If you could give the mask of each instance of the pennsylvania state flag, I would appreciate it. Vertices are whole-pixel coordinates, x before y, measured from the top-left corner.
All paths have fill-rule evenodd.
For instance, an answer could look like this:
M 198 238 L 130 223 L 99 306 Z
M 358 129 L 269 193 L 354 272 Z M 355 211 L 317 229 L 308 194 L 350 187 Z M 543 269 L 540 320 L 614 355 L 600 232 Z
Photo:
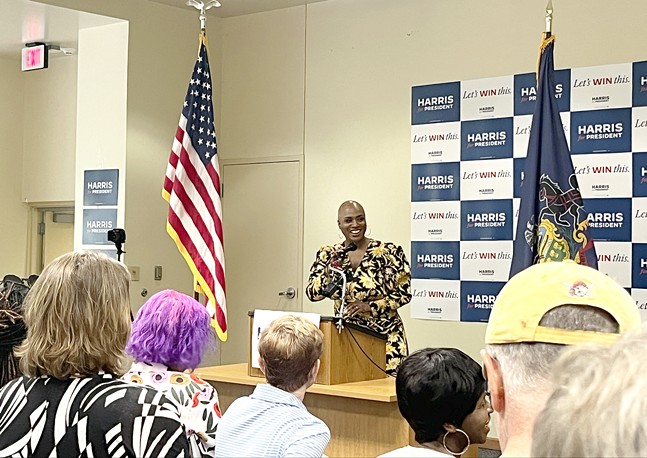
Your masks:
M 533 116 L 524 174 L 521 185 L 521 199 L 510 273 L 510 277 L 533 264 L 551 261 L 571 260 L 597 269 L 597 258 L 576 176 L 574 170 L 555 96 L 554 67 L 553 58 L 554 36 L 545 36 L 541 46 L 536 105 Z

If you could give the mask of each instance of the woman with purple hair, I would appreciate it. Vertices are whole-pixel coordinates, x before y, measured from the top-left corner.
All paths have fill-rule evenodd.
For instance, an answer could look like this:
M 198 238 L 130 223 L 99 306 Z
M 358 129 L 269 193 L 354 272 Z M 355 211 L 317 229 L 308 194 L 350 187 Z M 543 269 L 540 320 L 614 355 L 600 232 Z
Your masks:
M 124 375 L 124 380 L 153 387 L 165 393 L 167 397 L 176 402 L 180 409 L 182 422 L 185 426 L 191 448 L 192 456 L 213 456 L 214 452 L 216 428 L 221 416 L 217 393 L 211 385 L 191 373 L 200 363 L 206 349 L 211 345 L 215 346 L 215 338 L 210 317 L 204 306 L 189 296 L 172 290 L 164 290 L 152 296 L 140 309 L 132 325 L 132 331 L 126 350 L 136 360 L 129 372 Z

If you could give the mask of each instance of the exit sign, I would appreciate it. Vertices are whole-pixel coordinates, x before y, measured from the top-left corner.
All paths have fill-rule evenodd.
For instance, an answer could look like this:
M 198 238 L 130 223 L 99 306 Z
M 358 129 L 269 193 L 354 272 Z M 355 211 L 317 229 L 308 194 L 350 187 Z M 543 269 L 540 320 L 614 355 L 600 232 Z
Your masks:
M 46 44 L 36 44 L 22 48 L 22 71 L 28 71 L 48 68 L 48 52 Z

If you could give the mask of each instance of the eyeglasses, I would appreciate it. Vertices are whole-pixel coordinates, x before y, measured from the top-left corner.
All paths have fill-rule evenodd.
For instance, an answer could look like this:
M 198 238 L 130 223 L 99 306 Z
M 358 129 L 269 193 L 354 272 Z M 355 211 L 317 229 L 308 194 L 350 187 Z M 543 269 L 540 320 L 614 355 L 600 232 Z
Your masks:
M 491 398 L 491 394 L 489 389 L 487 372 L 485 364 L 483 364 L 482 367 L 482 373 L 483 377 L 485 380 L 485 387 L 486 385 L 485 394 L 485 398 L 489 405 L 492 405 Z

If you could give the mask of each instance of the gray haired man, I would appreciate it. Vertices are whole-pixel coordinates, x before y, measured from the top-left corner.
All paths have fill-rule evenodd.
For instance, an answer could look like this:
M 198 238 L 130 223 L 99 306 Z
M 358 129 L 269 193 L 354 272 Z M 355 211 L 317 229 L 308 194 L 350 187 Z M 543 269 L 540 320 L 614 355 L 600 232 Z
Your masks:
M 541 263 L 530 267 L 511 278 L 498 295 L 491 313 L 485 336 L 486 348 L 481 352 L 494 410 L 498 413 L 497 427 L 504 456 L 530 456 L 532 433 L 535 420 L 551 392 L 550 369 L 565 346 L 589 342 L 608 344 L 614 341 L 623 333 L 640 327 L 640 314 L 631 296 L 616 282 L 599 271 L 569 261 Z

